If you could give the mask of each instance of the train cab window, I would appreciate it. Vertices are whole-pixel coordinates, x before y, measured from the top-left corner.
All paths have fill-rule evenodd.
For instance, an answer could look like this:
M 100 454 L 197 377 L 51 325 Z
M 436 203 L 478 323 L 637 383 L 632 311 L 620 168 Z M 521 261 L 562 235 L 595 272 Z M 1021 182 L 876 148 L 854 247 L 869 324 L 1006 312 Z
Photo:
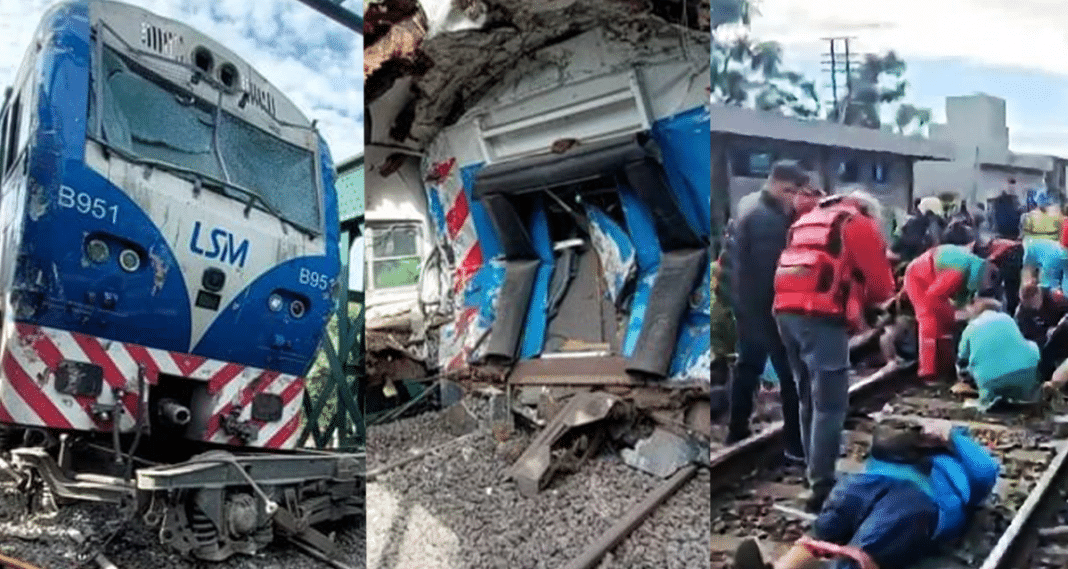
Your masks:
M 5 130 L 4 159 L 4 174 L 8 173 L 15 162 L 19 147 L 19 142 L 18 138 L 21 112 L 20 98 L 16 98 L 10 107 Z
M 8 118 L 10 114 L 9 112 L 5 112 L 1 118 L 0 116 L 0 174 L 3 174 L 4 168 L 3 168 L 6 164 L 7 151 L 8 129 Z

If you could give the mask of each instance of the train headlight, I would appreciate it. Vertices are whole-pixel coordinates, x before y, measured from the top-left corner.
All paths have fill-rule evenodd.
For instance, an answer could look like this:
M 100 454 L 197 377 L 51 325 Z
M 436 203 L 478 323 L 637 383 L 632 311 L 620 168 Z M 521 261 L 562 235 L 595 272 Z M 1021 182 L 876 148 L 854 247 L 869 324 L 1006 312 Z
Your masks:
M 141 260 L 137 252 L 131 249 L 124 249 L 119 256 L 119 263 L 122 268 L 128 272 L 134 272 L 139 268 Z
M 281 296 L 277 294 L 271 294 L 268 300 L 268 306 L 271 311 L 277 312 L 281 310 L 283 306 L 284 302 Z
M 97 239 L 91 239 L 86 246 L 86 254 L 90 260 L 97 263 L 101 263 L 107 260 L 109 256 L 109 249 L 107 245 L 104 241 Z
M 304 315 L 306 311 L 306 307 L 304 303 L 300 300 L 293 300 L 290 305 L 290 311 L 291 315 L 295 318 L 300 318 Z

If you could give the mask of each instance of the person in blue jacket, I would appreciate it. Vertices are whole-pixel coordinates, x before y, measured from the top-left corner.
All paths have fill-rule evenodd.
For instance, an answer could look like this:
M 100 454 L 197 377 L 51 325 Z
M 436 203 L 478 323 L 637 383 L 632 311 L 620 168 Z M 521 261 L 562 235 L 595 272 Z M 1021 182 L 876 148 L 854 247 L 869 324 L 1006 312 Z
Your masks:
M 1024 270 L 1031 278 L 1024 277 L 1026 282 L 1033 282 L 1036 270 L 1038 274 L 1037 281 L 1040 287 L 1063 294 L 1068 287 L 1068 250 L 1057 241 L 1043 238 L 1029 237 L 1024 239 L 1024 257 L 1023 262 Z
M 772 565 L 764 561 L 758 543 L 752 539 L 743 540 L 736 551 L 734 569 L 805 569 L 819 565 L 820 558 L 833 558 L 830 566 L 836 569 L 906 569 L 936 551 L 938 545 L 954 541 L 962 535 L 974 511 L 991 493 L 999 475 L 999 465 L 988 451 L 971 437 L 965 427 L 948 428 L 939 424 L 923 429 L 879 425 L 876 429 L 869 458 L 863 472 L 844 478 L 837 484 L 813 525 L 812 535 L 802 538 Z

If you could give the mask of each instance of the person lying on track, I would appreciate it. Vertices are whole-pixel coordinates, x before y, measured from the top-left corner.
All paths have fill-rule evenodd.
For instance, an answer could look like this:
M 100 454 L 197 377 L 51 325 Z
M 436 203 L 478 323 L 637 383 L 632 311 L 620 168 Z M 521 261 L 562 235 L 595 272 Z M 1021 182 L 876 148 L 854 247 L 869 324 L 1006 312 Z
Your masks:
M 1040 360 L 1038 370 L 1038 377 L 1041 382 L 1047 382 L 1046 388 L 1051 391 L 1057 391 L 1068 382 L 1068 315 L 1066 315 L 1047 333 L 1047 338 L 1040 351 Z
M 1041 395 L 1037 372 L 1041 351 L 1036 343 L 1025 338 L 1013 317 L 1001 311 L 1001 304 L 996 300 L 985 298 L 976 298 L 968 308 L 969 323 L 963 331 L 958 349 L 958 374 L 961 380 L 953 391 L 960 393 L 970 393 L 969 379 L 977 388 L 980 409 L 984 411 L 998 403 L 1023 404 L 1036 402 Z
M 771 563 L 765 562 L 757 541 L 751 538 L 744 540 L 735 552 L 734 569 L 813 569 L 824 566 L 823 559 L 829 559 L 833 569 L 904 569 L 935 553 L 940 545 L 952 542 L 962 535 L 972 515 L 993 490 L 1000 468 L 990 453 L 972 438 L 964 427 L 946 428 L 936 424 L 923 430 L 879 425 L 873 437 L 872 448 L 863 472 L 841 479 L 813 524 L 811 535 L 798 540 L 783 556 Z

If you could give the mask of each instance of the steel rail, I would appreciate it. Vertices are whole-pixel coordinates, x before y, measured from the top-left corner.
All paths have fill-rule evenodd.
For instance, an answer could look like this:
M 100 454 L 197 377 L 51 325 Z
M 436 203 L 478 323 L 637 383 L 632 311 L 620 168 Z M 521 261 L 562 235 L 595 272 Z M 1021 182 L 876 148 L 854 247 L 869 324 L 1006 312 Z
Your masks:
M 1053 497 L 1063 482 L 1068 462 L 1068 441 L 1058 441 L 1059 450 L 1013 518 L 1008 528 L 1004 531 L 993 549 L 981 565 L 980 569 L 1004 569 L 1017 565 L 1020 561 L 1020 556 L 1031 548 L 1037 538 L 1037 527 L 1046 517 L 1043 513 L 1049 513 L 1050 506 L 1055 506 L 1057 501 Z
M 0 569 L 41 569 L 40 567 L 18 559 L 0 554 Z
M 678 490 L 697 473 L 697 465 L 690 465 L 677 473 L 666 482 L 652 491 L 646 498 L 626 512 L 614 525 L 586 548 L 581 554 L 566 565 L 564 569 L 593 569 L 605 555 L 620 543 L 632 532 L 661 504 Z M 735 481 L 760 463 L 762 458 L 780 449 L 783 435 L 783 422 L 779 421 L 766 430 L 718 451 L 711 457 L 709 469 L 717 475 L 712 476 L 712 491 Z M 871 392 L 884 387 L 915 367 L 915 363 L 901 364 L 892 362 L 850 386 L 849 393 L 851 406 L 860 398 L 868 396 Z

